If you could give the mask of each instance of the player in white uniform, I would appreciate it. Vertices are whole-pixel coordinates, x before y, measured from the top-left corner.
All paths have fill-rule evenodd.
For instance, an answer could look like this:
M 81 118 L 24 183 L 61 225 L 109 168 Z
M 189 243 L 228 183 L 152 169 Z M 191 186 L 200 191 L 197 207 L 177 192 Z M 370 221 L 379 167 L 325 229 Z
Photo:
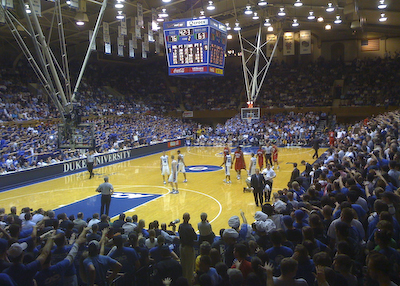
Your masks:
M 256 163 L 257 165 L 257 160 L 254 153 L 251 153 L 250 165 L 249 166 L 248 176 L 250 176 L 251 177 L 254 173 L 255 175 Z
M 161 173 L 163 177 L 163 183 L 166 184 L 165 176 L 169 176 L 170 174 L 168 158 L 168 154 L 167 156 L 165 150 L 160 158 L 160 163 Z
M 182 182 L 186 183 L 187 182 L 186 173 L 185 167 L 186 167 L 184 160 L 184 155 L 180 153 L 180 150 L 177 151 L 178 155 L 178 172 L 179 172 L 183 173 L 184 177 L 184 181 Z
M 172 189 L 171 194 L 177 194 L 179 193 L 178 188 L 178 183 L 177 179 L 178 173 L 178 164 L 173 155 L 171 157 L 172 162 L 171 163 L 171 173 L 169 177 L 168 181 L 171 185 Z M 175 187 L 174 189 L 174 185 L 175 183 Z
M 225 166 L 225 173 L 226 179 L 225 177 L 224 182 L 229 183 L 231 183 L 230 174 L 230 170 L 232 167 L 232 158 L 230 154 L 231 153 L 227 153 L 224 157 L 224 161 L 221 165 L 221 168 L 224 164 Z

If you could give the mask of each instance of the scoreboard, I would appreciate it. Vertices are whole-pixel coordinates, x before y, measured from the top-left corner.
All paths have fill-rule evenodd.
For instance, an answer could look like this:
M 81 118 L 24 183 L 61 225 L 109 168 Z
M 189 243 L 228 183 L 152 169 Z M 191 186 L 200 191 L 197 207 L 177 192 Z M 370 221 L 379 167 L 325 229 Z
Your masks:
M 169 75 L 176 76 L 209 75 L 223 76 L 224 72 L 225 55 L 227 39 L 227 31 L 225 25 L 211 18 L 203 19 L 183 19 L 163 23 L 166 52 L 168 63 Z

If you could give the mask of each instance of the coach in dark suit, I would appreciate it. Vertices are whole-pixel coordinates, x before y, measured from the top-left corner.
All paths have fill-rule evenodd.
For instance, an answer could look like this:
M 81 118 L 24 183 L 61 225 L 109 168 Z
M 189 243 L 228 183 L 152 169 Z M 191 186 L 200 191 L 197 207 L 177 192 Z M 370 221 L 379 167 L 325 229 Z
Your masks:
M 300 176 L 300 172 L 298 168 L 297 167 L 297 163 L 293 163 L 293 166 L 294 168 L 291 174 L 290 182 L 288 183 L 291 183 L 297 178 Z
M 263 191 L 266 184 L 266 182 L 264 176 L 261 174 L 260 173 L 259 169 L 256 168 L 255 171 L 255 175 L 254 173 L 251 177 L 251 187 L 253 188 L 253 192 L 256 205 L 257 206 L 259 206 L 259 202 L 262 206 L 263 202 Z

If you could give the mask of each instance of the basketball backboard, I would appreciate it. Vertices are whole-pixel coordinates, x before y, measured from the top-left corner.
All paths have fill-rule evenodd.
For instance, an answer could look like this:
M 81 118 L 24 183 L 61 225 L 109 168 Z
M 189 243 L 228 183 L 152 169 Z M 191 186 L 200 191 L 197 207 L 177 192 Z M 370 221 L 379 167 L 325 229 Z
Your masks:
M 61 149 L 95 149 L 94 124 L 76 124 L 78 125 L 70 124 L 58 124 L 58 147 Z
M 260 109 L 259 107 L 257 108 L 241 108 L 241 118 L 242 120 L 246 120 L 250 122 L 251 122 L 252 119 L 260 119 Z

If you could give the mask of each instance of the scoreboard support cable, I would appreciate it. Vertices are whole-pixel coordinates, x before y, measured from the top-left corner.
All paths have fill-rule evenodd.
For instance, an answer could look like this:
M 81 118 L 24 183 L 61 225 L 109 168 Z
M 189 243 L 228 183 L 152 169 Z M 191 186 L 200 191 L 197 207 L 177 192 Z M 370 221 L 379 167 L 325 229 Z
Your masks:
M 202 76 L 206 75 L 217 76 L 224 76 L 224 71 L 225 57 L 227 38 L 227 34 L 226 25 L 210 18 L 203 19 L 184 19 L 167 22 L 164 23 L 164 32 L 166 53 L 168 62 L 168 73 L 172 76 Z

